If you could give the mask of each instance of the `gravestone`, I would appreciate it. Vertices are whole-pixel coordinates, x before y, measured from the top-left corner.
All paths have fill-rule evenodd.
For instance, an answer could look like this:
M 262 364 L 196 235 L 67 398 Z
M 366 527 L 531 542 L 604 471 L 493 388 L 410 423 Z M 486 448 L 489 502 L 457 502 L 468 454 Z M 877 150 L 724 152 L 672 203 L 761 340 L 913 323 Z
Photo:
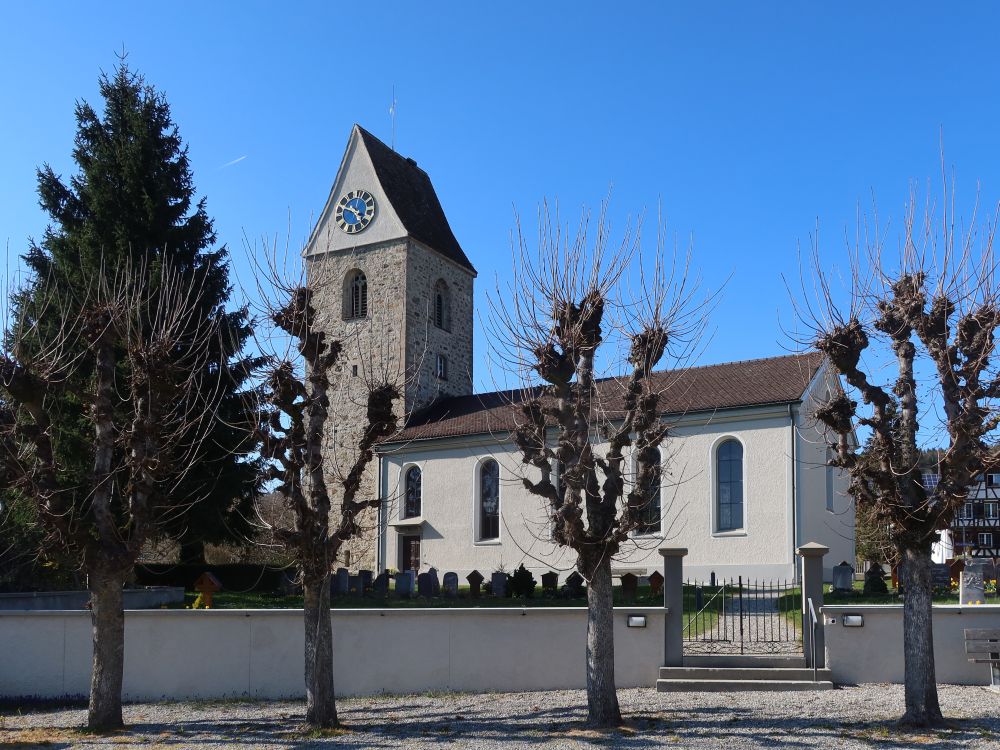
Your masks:
M 930 573 L 931 585 L 933 589 L 939 589 L 950 590 L 951 582 L 951 571 L 949 566 L 944 563 L 932 563 L 930 567 Z
M 454 572 L 449 572 L 444 574 L 442 588 L 445 598 L 455 598 L 458 593 L 458 575 Z
M 960 604 L 964 605 L 979 604 L 985 603 L 985 583 L 983 575 L 984 569 L 984 562 L 980 560 L 968 560 L 965 565 L 961 578 L 960 587 Z
M 383 571 L 374 579 L 373 588 L 375 595 L 379 597 L 384 597 L 388 594 L 389 584 L 389 575 L 387 571 Z
M 219 579 L 213 573 L 206 571 L 195 581 L 193 588 L 199 593 L 202 598 L 205 608 L 212 608 L 213 604 L 213 594 L 222 591 L 223 587 Z
M 431 567 L 428 572 L 431 588 L 431 596 L 436 597 L 440 596 L 440 583 L 437 568 Z
M 634 603 L 636 597 L 638 585 L 638 577 L 631 573 L 625 573 L 620 577 L 623 599 L 627 603 Z
M 349 590 L 349 571 L 345 568 L 338 568 L 331 580 L 331 594 L 336 597 L 346 595 Z
M 359 573 L 360 585 L 361 593 L 364 594 L 371 590 L 373 585 L 373 572 L 369 570 L 360 570 Z
M 559 573 L 551 571 L 541 575 L 542 591 L 554 591 L 558 589 L 558 583 Z
M 480 595 L 481 587 L 484 580 L 484 576 L 476 570 L 473 570 L 466 578 L 470 586 L 470 596 L 477 599 Z
M 877 562 L 872 562 L 865 573 L 864 580 L 863 594 L 867 596 L 888 594 L 888 588 L 884 579 L 884 572 L 881 566 Z
M 566 579 L 566 588 L 568 595 L 572 598 L 579 598 L 583 593 L 584 580 L 581 574 L 577 571 L 573 571 Z
M 426 598 L 432 598 L 433 594 L 433 587 L 430 573 L 426 572 L 418 575 L 417 578 L 417 584 L 418 596 Z
M 396 575 L 395 580 L 395 589 L 397 596 L 404 598 L 409 598 L 413 595 L 414 579 L 414 575 L 413 571 L 406 571 Z
M 491 589 L 493 597 L 501 598 L 505 597 L 507 592 L 507 583 L 508 581 L 506 572 L 493 572 L 491 579 Z
M 361 581 L 360 576 L 355 575 L 349 576 L 348 587 L 348 593 L 353 596 L 359 596 L 362 594 Z
M 656 596 L 662 594 L 664 578 L 662 574 L 658 571 L 654 571 L 648 578 L 650 587 L 650 592 L 652 596 Z
M 833 567 L 832 572 L 832 588 L 834 592 L 847 593 L 851 592 L 853 588 L 853 576 L 854 572 L 853 567 L 845 561 Z

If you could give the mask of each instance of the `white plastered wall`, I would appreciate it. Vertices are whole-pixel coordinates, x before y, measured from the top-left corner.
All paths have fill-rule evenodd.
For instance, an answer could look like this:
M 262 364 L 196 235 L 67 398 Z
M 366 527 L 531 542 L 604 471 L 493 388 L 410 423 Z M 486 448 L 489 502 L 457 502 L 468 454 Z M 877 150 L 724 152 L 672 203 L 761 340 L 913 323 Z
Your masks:
M 376 175 L 372 161 L 365 148 L 359 132 L 354 128 L 349 139 L 348 145 L 327 201 L 305 249 L 305 255 L 314 255 L 328 252 L 351 251 L 363 245 L 370 245 L 401 239 L 407 236 L 406 230 L 390 204 Z M 375 216 L 369 226 L 357 234 L 349 235 L 336 226 L 335 211 L 337 203 L 345 193 L 353 190 L 365 190 L 372 194 L 376 202 Z
M 645 575 L 661 567 L 660 547 L 687 547 L 685 566 L 688 577 L 704 579 L 710 575 L 767 578 L 794 578 L 795 565 L 791 483 L 792 426 L 786 406 L 689 416 L 678 421 L 664 447 L 664 479 L 661 494 L 663 533 L 641 538 L 626 546 L 613 567 Z M 383 497 L 399 497 L 404 469 L 414 464 L 422 468 L 422 513 L 419 520 L 401 528 L 398 502 L 389 506 L 382 564 L 390 568 L 399 568 L 399 533 L 422 533 L 421 570 L 436 567 L 440 573 L 453 570 L 462 578 L 475 568 L 487 577 L 501 565 L 509 571 L 522 563 L 538 575 L 550 569 L 570 573 L 573 555 L 548 542 L 546 514 L 542 502 L 523 487 L 520 480 L 524 471 L 519 452 L 499 435 L 416 442 L 390 448 L 381 458 Z M 744 528 L 738 532 L 717 533 L 714 511 L 715 449 L 730 436 L 744 445 Z M 480 461 L 491 455 L 501 466 L 501 533 L 498 541 L 485 543 L 476 541 L 476 483 Z M 830 542 L 828 533 L 814 541 Z
M 830 393 L 840 386 L 825 366 L 813 381 L 802 404 L 797 410 L 797 435 L 796 452 L 799 469 L 797 478 L 799 501 L 798 533 L 799 544 L 817 541 L 831 548 L 824 560 L 824 580 L 832 580 L 832 567 L 844 561 L 853 565 L 855 560 L 855 514 L 853 500 L 848 493 L 848 478 L 845 472 L 827 466 L 827 454 L 829 439 L 814 416 L 815 409 L 828 399 Z M 828 509 L 828 500 L 832 505 L 832 510 Z

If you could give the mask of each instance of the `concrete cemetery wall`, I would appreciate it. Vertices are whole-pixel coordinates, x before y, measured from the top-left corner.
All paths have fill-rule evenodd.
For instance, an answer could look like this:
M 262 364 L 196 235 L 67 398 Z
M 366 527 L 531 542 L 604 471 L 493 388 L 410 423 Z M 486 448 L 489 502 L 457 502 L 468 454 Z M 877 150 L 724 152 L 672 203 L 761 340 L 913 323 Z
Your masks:
M 339 695 L 441 691 L 518 691 L 585 687 L 586 609 L 577 608 L 434 609 L 338 610 L 333 613 L 335 682 Z M 268 698 L 303 696 L 303 627 L 301 610 L 163 610 L 126 612 L 125 699 L 166 699 L 243 697 Z M 61 611 L 57 612 L 0 612 L 0 697 L 63 697 L 88 693 L 91 655 L 89 612 Z M 615 610 L 616 681 L 619 687 L 653 686 L 663 658 L 664 609 L 642 607 Z M 626 628 L 627 614 L 645 614 L 646 628 Z
M 840 684 L 856 684 L 868 682 L 902 683 L 904 671 L 902 640 L 902 605 L 866 605 L 860 606 L 826 605 L 821 609 L 825 622 L 826 665 L 832 670 L 833 682 Z M 990 683 L 989 665 L 969 663 L 964 650 L 964 628 L 1000 628 L 1000 605 L 959 606 L 955 605 L 935 605 L 933 609 L 933 629 L 936 678 L 939 683 L 981 685 Z M 844 615 L 862 615 L 863 627 L 843 627 Z

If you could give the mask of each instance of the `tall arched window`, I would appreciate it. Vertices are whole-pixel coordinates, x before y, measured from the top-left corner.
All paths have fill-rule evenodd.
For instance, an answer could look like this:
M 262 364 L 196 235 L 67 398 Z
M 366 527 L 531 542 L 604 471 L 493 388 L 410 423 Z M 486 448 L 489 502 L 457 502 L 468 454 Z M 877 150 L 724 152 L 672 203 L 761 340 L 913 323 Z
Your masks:
M 363 318 L 368 317 L 368 293 L 366 276 L 363 271 L 358 270 L 349 274 L 349 279 L 345 293 L 345 314 L 348 319 Z
M 727 439 L 719 445 L 716 456 L 717 468 L 717 531 L 730 531 L 743 528 L 743 448 L 741 443 L 734 439 Z
M 499 466 L 497 460 L 489 459 L 480 464 L 479 489 L 479 541 L 499 539 L 499 511 L 500 507 L 499 488 Z
M 443 279 L 439 279 L 435 284 L 434 291 L 434 309 L 433 313 L 435 326 L 444 330 L 450 330 L 450 292 L 446 283 Z
M 656 453 L 657 461 L 652 467 L 652 474 L 639 490 L 638 497 L 640 503 L 637 512 L 639 523 L 636 529 L 637 534 L 658 534 L 661 530 L 661 480 L 662 474 L 659 450 Z M 635 469 L 638 473 L 638 464 Z
M 405 478 L 404 518 L 411 518 L 421 516 L 422 494 L 422 477 L 421 470 L 416 466 L 412 466 L 406 471 Z

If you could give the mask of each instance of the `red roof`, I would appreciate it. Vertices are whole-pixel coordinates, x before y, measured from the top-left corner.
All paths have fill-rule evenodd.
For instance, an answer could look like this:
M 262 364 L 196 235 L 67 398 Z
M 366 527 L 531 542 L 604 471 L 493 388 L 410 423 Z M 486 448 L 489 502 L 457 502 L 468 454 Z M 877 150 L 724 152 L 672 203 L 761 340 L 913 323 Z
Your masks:
M 823 361 L 823 355 L 817 351 L 803 354 L 734 362 L 653 373 L 652 380 L 661 394 L 661 413 L 666 416 L 726 409 L 799 402 Z M 403 430 L 386 443 L 479 434 L 493 434 L 504 438 L 513 430 L 518 413 L 518 404 L 538 393 L 537 388 L 478 394 L 441 399 L 414 415 Z M 623 382 L 610 377 L 597 384 L 601 408 L 613 419 L 622 413 Z

